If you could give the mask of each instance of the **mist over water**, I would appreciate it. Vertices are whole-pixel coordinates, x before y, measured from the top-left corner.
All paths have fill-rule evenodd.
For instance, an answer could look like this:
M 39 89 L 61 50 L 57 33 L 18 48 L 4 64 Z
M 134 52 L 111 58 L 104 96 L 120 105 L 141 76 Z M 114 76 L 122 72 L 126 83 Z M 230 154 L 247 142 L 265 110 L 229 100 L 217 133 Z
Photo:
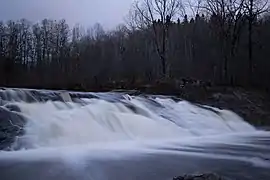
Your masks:
M 12 142 L 4 149 L 9 150 L 0 152 L 0 172 L 4 179 L 136 179 L 171 179 L 175 176 L 191 173 L 216 172 L 233 179 L 270 179 L 270 133 L 258 130 L 231 111 L 200 105 L 196 105 L 186 101 L 164 96 L 135 95 L 131 92 L 85 93 L 40 90 L 4 89 L 0 91 L 1 103 L 1 122 L 7 122 L 14 130 Z

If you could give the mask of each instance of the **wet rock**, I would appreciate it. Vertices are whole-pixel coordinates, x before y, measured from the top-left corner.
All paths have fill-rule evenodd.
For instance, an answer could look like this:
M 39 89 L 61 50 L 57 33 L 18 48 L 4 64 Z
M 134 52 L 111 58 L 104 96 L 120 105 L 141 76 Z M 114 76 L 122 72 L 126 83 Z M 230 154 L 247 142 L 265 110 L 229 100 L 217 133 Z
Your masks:
M 215 174 L 209 173 L 211 174 L 207 174 L 193 175 L 189 175 L 181 176 L 173 178 L 173 180 L 229 180 Z
M 16 112 L 11 111 L 8 109 L 4 107 L 0 107 L 0 150 L 8 150 L 17 138 L 23 134 L 23 127 L 25 123 L 26 122 L 24 117 L 18 113 Z M 19 109 L 16 108 L 14 109 L 19 111 Z
M 60 95 L 63 101 L 66 102 L 72 102 L 72 100 L 68 92 L 64 92 L 60 93 Z
M 5 107 L 11 111 L 17 112 L 21 112 L 20 108 L 17 106 L 13 104 L 9 104 L 5 106 Z

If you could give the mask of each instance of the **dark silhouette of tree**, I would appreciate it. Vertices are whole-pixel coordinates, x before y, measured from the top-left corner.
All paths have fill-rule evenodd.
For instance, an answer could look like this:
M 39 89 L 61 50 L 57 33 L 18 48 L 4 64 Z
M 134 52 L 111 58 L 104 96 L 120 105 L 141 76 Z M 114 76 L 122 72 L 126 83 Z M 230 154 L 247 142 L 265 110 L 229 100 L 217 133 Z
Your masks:
M 249 69 L 248 74 L 249 72 L 249 83 L 252 84 L 253 82 L 254 65 L 253 60 L 253 27 L 261 14 L 268 11 L 268 0 L 245 0 L 244 3 L 245 8 L 246 12 L 246 16 L 248 21 L 248 49 L 249 65 Z
M 270 14 L 266 13 L 267 8 L 254 1 L 251 9 L 249 0 L 204 0 L 190 5 L 194 12 L 193 16 L 182 15 L 184 11 L 178 10 L 181 6 L 171 12 L 170 8 L 172 4 L 165 5 L 170 9 L 162 12 L 163 4 L 158 4 L 164 0 L 156 1 L 144 0 L 145 6 L 135 4 L 135 11 L 128 26 L 120 25 L 112 31 L 105 31 L 99 23 L 92 28 L 86 29 L 78 25 L 70 28 L 65 20 L 56 21 L 47 19 L 34 24 L 24 19 L 17 21 L 0 22 L 0 85 L 6 86 L 54 88 L 89 89 L 99 90 L 107 86 L 113 88 L 133 88 L 139 85 L 158 82 L 162 79 L 167 81 L 188 83 L 196 80 L 209 82 L 221 85 L 250 86 L 270 89 L 270 83 L 266 77 L 270 77 L 270 63 L 269 59 L 270 53 Z M 252 34 L 249 30 L 251 13 L 252 15 Z M 252 73 L 252 84 L 250 80 L 249 73 Z M 151 17 L 151 12 L 156 15 Z M 252 38 L 250 44 L 250 33 Z M 250 57 L 250 47 L 252 52 Z
M 133 21 L 135 18 L 135 23 L 132 24 L 134 24 L 141 28 L 147 28 L 151 26 L 151 28 L 153 31 L 153 39 L 155 43 L 156 49 L 161 61 L 162 72 L 163 76 L 164 77 L 168 75 L 167 70 L 168 72 L 167 57 L 167 47 L 169 28 L 170 21 L 175 17 L 177 13 L 181 10 L 182 6 L 181 1 L 177 0 L 142 0 L 144 1 L 139 1 L 135 3 L 133 15 L 134 16 Z M 159 18 L 159 20 L 156 24 L 156 18 Z

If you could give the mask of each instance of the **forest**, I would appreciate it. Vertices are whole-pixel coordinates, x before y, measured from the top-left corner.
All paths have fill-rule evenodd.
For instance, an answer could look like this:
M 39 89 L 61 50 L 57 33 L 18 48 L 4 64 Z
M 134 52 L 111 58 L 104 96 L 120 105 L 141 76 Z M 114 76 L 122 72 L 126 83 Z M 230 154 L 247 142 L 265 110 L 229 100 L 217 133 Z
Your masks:
M 210 84 L 232 86 L 250 87 L 264 89 L 270 89 L 270 60 L 270 15 L 268 11 L 268 2 L 256 0 L 202 0 L 181 2 L 177 0 L 143 0 L 134 3 L 126 20 L 126 24 L 119 25 L 113 30 L 105 30 L 98 23 L 91 28 L 84 28 L 80 25 L 71 26 L 64 20 L 55 20 L 45 19 L 39 22 L 31 22 L 25 19 L 14 21 L 0 22 L 0 86 L 40 88 L 77 89 L 98 89 L 107 84 L 111 84 L 117 88 L 117 83 L 126 84 L 125 89 L 141 84 L 150 84 L 161 80 L 184 83 L 188 81 L 204 82 Z

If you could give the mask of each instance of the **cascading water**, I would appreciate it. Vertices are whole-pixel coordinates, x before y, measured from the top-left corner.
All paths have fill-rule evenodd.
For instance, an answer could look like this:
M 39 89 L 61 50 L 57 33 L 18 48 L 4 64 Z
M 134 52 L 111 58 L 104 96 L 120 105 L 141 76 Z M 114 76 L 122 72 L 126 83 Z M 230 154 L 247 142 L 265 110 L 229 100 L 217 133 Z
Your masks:
M 233 112 L 206 106 L 196 105 L 183 100 L 174 100 L 168 97 L 160 96 L 142 95 L 136 96 L 131 92 L 89 93 L 63 92 L 40 90 L 10 89 L 1 89 L 0 94 L 0 120 L 2 133 L 1 137 L 1 146 L 5 151 L 0 152 L 0 173 L 3 179 L 132 179 L 170 179 L 177 175 L 198 172 L 218 172 L 231 178 L 244 179 L 270 179 L 269 171 L 270 167 L 270 133 L 257 130 Z

